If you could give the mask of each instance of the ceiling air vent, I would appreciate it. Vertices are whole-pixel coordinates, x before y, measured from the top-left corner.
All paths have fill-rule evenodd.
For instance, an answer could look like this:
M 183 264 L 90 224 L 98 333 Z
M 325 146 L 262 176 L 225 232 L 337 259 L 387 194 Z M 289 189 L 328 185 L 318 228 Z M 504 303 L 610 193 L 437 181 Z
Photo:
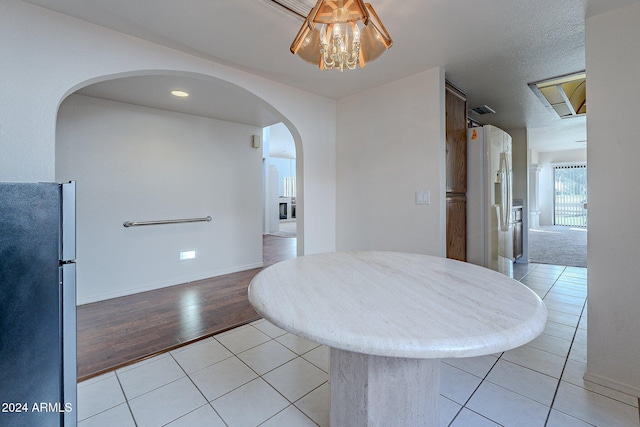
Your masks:
M 529 86 L 547 108 L 553 110 L 559 117 L 564 118 L 574 117 L 586 114 L 586 72 L 580 72 L 529 84 Z
M 490 114 L 494 114 L 497 112 L 490 107 L 486 105 L 485 105 L 480 106 L 475 108 L 472 108 L 471 111 L 479 115 Z

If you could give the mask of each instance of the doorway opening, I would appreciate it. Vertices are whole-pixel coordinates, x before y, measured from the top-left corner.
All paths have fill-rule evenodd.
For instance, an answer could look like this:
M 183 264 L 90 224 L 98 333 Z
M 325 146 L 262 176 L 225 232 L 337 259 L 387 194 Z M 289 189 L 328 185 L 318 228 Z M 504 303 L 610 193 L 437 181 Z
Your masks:
M 580 165 L 554 166 L 554 225 L 561 226 L 578 227 L 587 228 L 587 169 L 585 164 Z
M 587 267 L 587 172 L 586 149 L 578 150 L 543 152 L 537 154 L 529 168 L 529 195 L 530 219 L 528 231 L 528 262 L 579 267 Z
M 81 378 L 96 370 L 85 371 L 86 349 L 99 357 L 91 365 L 99 371 L 115 366 L 114 355 L 130 359 L 156 353 L 251 320 L 256 315 L 245 296 L 250 277 L 262 267 L 297 255 L 297 241 L 304 237 L 302 226 L 294 239 L 269 239 L 263 236 L 261 224 L 261 149 L 254 136 L 266 126 L 286 119 L 265 101 L 246 90 L 215 78 L 162 71 L 157 75 L 123 75 L 85 86 L 65 98 L 58 111 L 56 143 L 56 181 L 79 181 L 77 212 L 78 252 L 83 268 L 78 274 L 78 364 Z M 153 293 L 166 299 L 148 305 L 150 322 L 140 310 L 126 309 L 119 314 L 100 315 L 94 308 L 110 306 L 115 298 L 146 298 Z M 170 87 L 187 87 L 202 100 L 212 100 L 198 105 L 198 111 L 173 107 L 154 101 L 153 94 L 165 94 L 171 101 Z M 123 220 L 190 218 L 211 215 L 214 221 L 177 226 L 144 227 L 133 230 L 123 227 Z M 203 281 L 215 283 L 212 292 L 226 311 L 199 292 L 205 289 Z M 303 221 L 303 180 L 298 174 L 299 191 L 296 217 Z M 134 322 L 139 326 L 123 325 L 105 327 L 105 319 Z M 163 341 L 158 339 L 158 321 L 163 324 L 162 331 L 174 329 Z M 175 310 L 160 319 L 157 310 L 163 304 Z M 303 150 L 294 126 L 289 122 L 290 130 L 296 134 L 299 153 Z M 198 253 L 186 261 L 179 256 L 182 252 Z M 97 323 L 92 327 L 88 312 L 96 314 Z M 156 326 L 152 332 L 139 329 L 145 324 Z M 137 357 L 130 352 L 136 346 L 141 347 Z M 101 334 L 111 334 L 111 345 Z M 228 279 L 234 273 L 241 278 Z M 195 300 L 205 303 L 198 308 Z
M 294 140 L 291 133 L 284 123 L 279 123 L 268 127 L 263 130 L 265 145 L 265 152 L 264 167 L 265 179 L 264 216 L 265 220 L 264 229 L 264 234 L 287 238 L 295 238 L 297 234 L 298 205 L 297 200 L 297 180 L 296 149 Z

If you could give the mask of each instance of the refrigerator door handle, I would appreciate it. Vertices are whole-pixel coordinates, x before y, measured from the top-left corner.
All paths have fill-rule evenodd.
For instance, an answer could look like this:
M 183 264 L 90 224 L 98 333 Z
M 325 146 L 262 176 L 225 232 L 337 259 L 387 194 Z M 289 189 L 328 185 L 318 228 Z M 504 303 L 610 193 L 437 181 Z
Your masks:
M 70 261 L 76 259 L 76 185 L 75 180 L 61 185 L 61 196 L 62 200 L 61 204 L 62 226 L 61 251 L 60 250 L 61 261 Z
M 501 231 L 508 231 L 511 223 L 510 217 L 511 193 L 511 186 L 506 155 L 504 152 L 500 154 L 500 167 L 499 174 L 501 181 L 501 191 L 502 193 L 500 211 L 500 227 Z
M 506 175 L 507 183 L 507 210 L 506 215 L 507 230 L 512 226 L 514 222 L 513 219 L 513 200 L 512 179 L 512 175 L 511 166 L 508 159 L 505 154 Z

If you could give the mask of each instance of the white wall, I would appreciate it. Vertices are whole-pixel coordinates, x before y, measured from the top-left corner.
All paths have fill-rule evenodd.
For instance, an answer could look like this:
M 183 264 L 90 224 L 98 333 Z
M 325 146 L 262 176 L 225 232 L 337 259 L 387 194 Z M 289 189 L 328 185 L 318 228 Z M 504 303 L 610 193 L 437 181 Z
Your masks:
M 261 151 L 251 147 L 251 135 L 259 133 L 261 128 L 75 95 L 71 95 L 60 107 L 56 142 L 56 180 L 61 182 L 73 179 L 77 180 L 77 201 L 78 303 L 81 304 L 262 266 L 261 213 Z M 122 222 L 204 217 L 212 215 L 212 223 L 202 223 L 124 228 Z M 185 250 L 196 250 L 196 260 L 178 261 L 178 253 Z
M 339 250 L 393 250 L 445 256 L 445 210 L 444 151 L 445 147 L 444 84 L 444 70 L 436 68 L 342 99 L 338 103 L 337 190 L 337 246 Z M 415 205 L 415 193 L 418 189 L 431 191 L 431 205 Z
M 554 164 L 585 164 L 587 161 L 587 148 L 579 150 L 569 150 L 538 153 L 539 179 L 538 185 L 539 195 L 538 205 L 540 212 L 540 225 L 545 226 L 553 225 L 554 221 L 554 199 L 555 195 L 554 168 Z
M 589 232 L 588 237 L 588 350 L 586 379 L 616 388 L 640 397 L 640 318 L 638 314 L 640 305 L 640 222 L 636 219 L 640 208 L 640 194 L 638 190 L 640 149 L 637 126 L 638 100 L 640 96 L 640 2 L 630 6 L 588 19 L 586 25 L 587 90 L 589 98 L 589 107 L 587 127 L 588 137 Z
M 523 209 L 523 256 L 517 261 L 522 262 L 528 262 L 528 234 L 529 215 L 527 214 L 529 209 L 528 199 L 528 137 L 526 128 L 513 129 L 505 130 L 512 138 L 512 159 L 513 181 L 512 188 L 514 201 L 518 200 L 522 201 Z
M 5 60 L 0 61 L 0 91 L 5 101 L 0 104 L 0 181 L 51 181 L 55 179 L 55 132 L 58 107 L 65 97 L 88 84 L 121 76 L 153 74 L 167 74 L 192 75 L 204 80 L 229 82 L 254 94 L 281 116 L 297 143 L 298 180 L 298 196 L 302 217 L 298 222 L 299 252 L 312 253 L 335 250 L 335 126 L 336 102 L 220 64 L 157 45 L 15 0 L 3 0 L 0 4 L 0 50 Z

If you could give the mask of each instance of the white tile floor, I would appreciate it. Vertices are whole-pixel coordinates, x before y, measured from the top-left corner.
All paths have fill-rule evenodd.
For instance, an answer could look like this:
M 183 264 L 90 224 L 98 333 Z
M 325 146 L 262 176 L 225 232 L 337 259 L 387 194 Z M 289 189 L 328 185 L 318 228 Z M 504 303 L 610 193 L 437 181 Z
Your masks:
M 329 405 L 328 349 L 285 332 L 263 320 L 253 323 L 78 384 L 79 427 L 211 426 L 327 426 Z M 533 264 L 517 265 L 514 275 L 543 298 L 549 310 L 549 321 L 544 334 L 527 345 L 499 354 L 473 358 L 443 360 L 441 384 L 441 425 L 454 427 L 513 426 L 557 427 L 602 426 L 638 427 L 638 399 L 583 381 L 586 358 L 586 269 Z

